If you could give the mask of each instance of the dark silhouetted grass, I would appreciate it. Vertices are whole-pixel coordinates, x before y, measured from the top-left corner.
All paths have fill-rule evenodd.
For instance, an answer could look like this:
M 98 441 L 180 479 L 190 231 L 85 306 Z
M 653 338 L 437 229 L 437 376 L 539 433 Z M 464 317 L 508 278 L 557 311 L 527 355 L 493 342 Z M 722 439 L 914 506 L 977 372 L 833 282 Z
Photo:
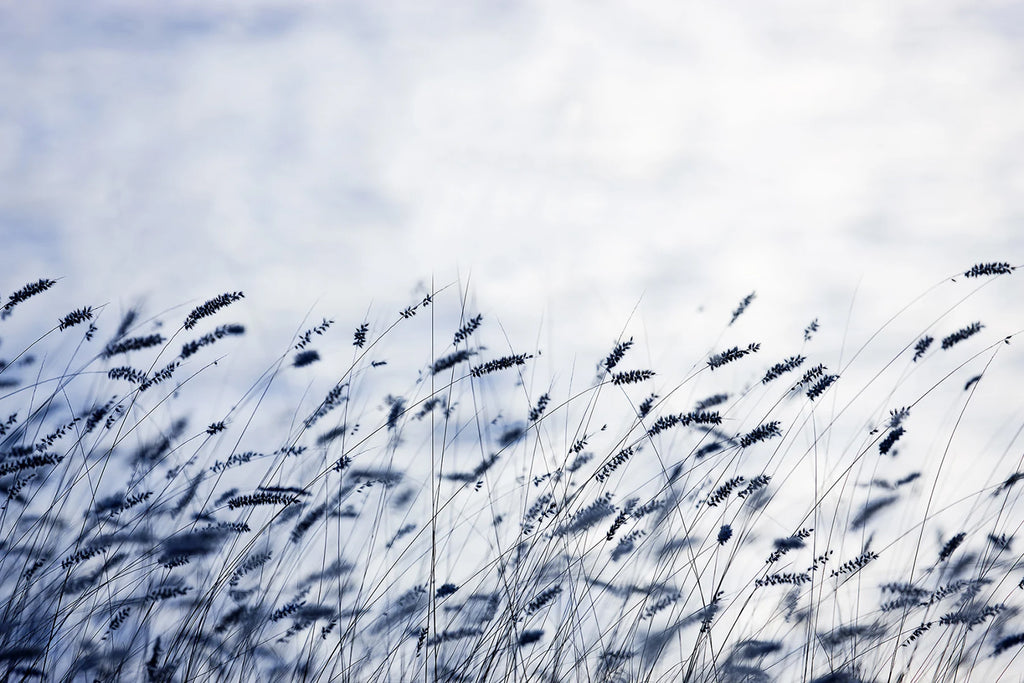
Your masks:
M 508 341 L 489 315 L 466 315 L 465 293 L 446 287 L 395 313 L 385 325 L 328 319 L 296 336 L 229 408 L 216 413 L 203 382 L 222 382 L 216 363 L 247 330 L 226 318 L 245 305 L 242 292 L 224 293 L 191 310 L 148 319 L 134 309 L 118 320 L 102 305 L 41 315 L 56 280 L 41 279 L 7 296 L 3 319 L 50 320 L 26 342 L 0 333 L 11 360 L 0 363 L 0 591 L 0 667 L 9 681 L 898 681 L 1021 680 L 1024 567 L 1016 538 L 1024 521 L 1020 413 L 995 430 L 972 431 L 974 397 L 1004 364 L 1016 318 L 957 328 L 951 311 L 913 321 L 910 336 L 882 327 L 868 341 L 896 351 L 873 357 L 860 347 L 841 358 L 817 351 L 819 323 L 775 340 L 776 330 L 756 330 L 771 358 L 759 361 L 762 345 L 720 338 L 750 323 L 751 293 L 712 331 L 687 371 L 647 369 L 632 337 L 609 341 L 607 353 L 586 361 L 597 373 L 580 381 L 578 370 L 542 375 L 542 351 Z M 926 294 L 955 302 L 960 287 L 977 286 L 967 302 L 1015 267 L 991 262 L 968 269 L 966 283 L 946 277 Z M 304 395 L 284 395 L 295 384 L 310 387 Z M 893 320 L 918 315 L 908 304 Z M 928 353 L 941 331 L 942 351 Z

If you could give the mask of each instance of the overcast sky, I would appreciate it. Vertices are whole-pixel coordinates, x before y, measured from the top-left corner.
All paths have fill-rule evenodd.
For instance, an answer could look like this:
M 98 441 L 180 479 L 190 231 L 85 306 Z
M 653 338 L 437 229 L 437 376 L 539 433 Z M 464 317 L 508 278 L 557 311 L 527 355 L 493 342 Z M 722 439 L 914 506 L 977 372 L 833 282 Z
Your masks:
M 168 337 L 190 308 L 223 292 L 245 291 L 245 301 L 177 338 L 156 368 L 170 361 L 181 342 L 223 323 L 243 323 L 248 335 L 220 341 L 173 376 L 176 383 L 223 352 L 232 356 L 179 392 L 170 382 L 139 399 L 140 422 L 162 428 L 187 410 L 197 444 L 179 452 L 226 460 L 228 449 L 272 451 L 292 436 L 353 361 L 352 330 L 366 319 L 375 336 L 432 286 L 447 288 L 433 348 L 426 314 L 408 322 L 409 333 L 365 358 L 391 364 L 351 376 L 348 425 L 360 440 L 387 420 L 391 394 L 418 401 L 430 393 L 415 381 L 458 329 L 458 290 L 470 291 L 469 315 L 484 314 L 487 354 L 536 353 L 521 385 L 490 401 L 518 377 L 512 372 L 461 384 L 453 432 L 438 424 L 443 439 L 474 442 L 446 464 L 468 472 L 489 447 L 472 425 L 524 423 L 530 405 L 552 388 L 552 445 L 594 432 L 613 410 L 624 439 L 635 418 L 627 401 L 657 390 L 670 414 L 720 390 L 732 393 L 721 428 L 732 435 L 778 417 L 788 441 L 766 473 L 798 477 L 784 492 L 801 512 L 826 481 L 851 502 L 871 478 L 931 467 L 936 473 L 911 504 L 931 507 L 927 533 L 950 536 L 969 513 L 995 509 L 995 498 L 972 495 L 1022 469 L 1024 336 L 1004 347 L 1002 336 L 1024 331 L 1024 272 L 988 280 L 948 279 L 983 261 L 1024 265 L 1024 1 L 1010 0 L 232 0 L 0 0 L 0 302 L 26 282 L 60 277 L 59 285 L 0 324 L 0 358 L 11 359 L 19 350 L 10 329 L 31 340 L 75 307 L 106 305 L 92 354 L 108 339 L 122 311 L 142 301 L 151 315 L 168 310 Z M 337 321 L 331 334 L 313 341 L 322 362 L 281 372 L 282 400 L 270 393 L 252 427 L 247 420 L 261 393 L 232 413 L 256 375 L 324 317 Z M 609 387 L 598 410 L 564 398 L 594 382 L 594 367 L 621 335 L 639 340 L 628 365 L 659 373 L 643 386 Z M 760 371 L 798 352 L 842 375 L 825 400 L 787 400 L 781 381 L 760 391 Z M 925 396 L 901 444 L 916 460 L 876 457 L 869 430 L 894 409 Z M 6 387 L 3 406 L 38 401 L 36 379 L 68 372 L 46 349 L 29 369 L 13 367 L 24 389 Z M 977 320 L 986 328 L 951 354 L 935 350 L 927 365 L 908 360 L 915 338 L 946 335 Z M 433 437 L 396 454 L 367 439 L 366 460 L 433 472 Z M 704 364 L 711 352 L 761 341 L 760 354 L 711 373 Z M 132 389 L 89 366 L 89 401 Z M 546 426 L 533 459 L 513 466 L 538 473 L 549 456 Z M 755 290 L 758 296 L 736 326 L 726 326 L 738 301 Z M 925 528 L 907 511 L 904 526 L 880 526 L 881 535 Z M 229 422 L 208 451 L 203 426 Z M 668 448 L 645 467 L 689 458 Z M 328 427 L 326 419 L 301 437 L 312 446 Z M 803 328 L 817 318 L 822 331 L 805 345 Z M 996 361 L 971 395 L 962 387 Z M 695 367 L 703 370 L 673 397 L 674 388 Z M 72 347 L 84 330 L 55 336 Z M 887 319 L 899 318 L 860 354 Z M 686 473 L 709 473 L 710 457 Z M 298 479 L 297 458 L 281 466 Z M 53 410 L 81 409 L 69 398 Z
M 86 303 L 109 302 L 119 309 L 143 295 L 158 309 L 230 290 L 245 290 L 255 326 L 291 334 L 309 309 L 354 324 L 375 304 L 387 311 L 415 300 L 417 284 L 471 280 L 481 308 L 532 339 L 540 328 L 593 332 L 597 347 L 608 346 L 640 300 L 639 320 L 671 339 L 683 334 L 703 305 L 721 318 L 752 289 L 776 318 L 797 329 L 815 315 L 843 325 L 851 306 L 866 313 L 865 331 L 927 286 L 978 261 L 1021 261 L 1024 236 L 1024 11 L 1019 3 L 961 1 L 791 2 L 335 2 L 252 0 L 238 3 L 40 0 L 0 3 L 0 228 L 3 238 L 4 292 L 41 276 L 64 278 L 62 286 Z M 996 311 L 1018 300 L 1004 292 Z

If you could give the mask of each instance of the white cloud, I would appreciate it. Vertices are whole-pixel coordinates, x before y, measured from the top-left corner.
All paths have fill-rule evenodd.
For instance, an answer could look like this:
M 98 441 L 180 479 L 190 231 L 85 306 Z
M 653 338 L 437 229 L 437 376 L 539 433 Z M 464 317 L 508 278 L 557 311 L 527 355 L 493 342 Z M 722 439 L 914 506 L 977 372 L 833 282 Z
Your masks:
M 0 214 L 16 280 L 63 274 L 86 294 L 105 299 L 164 289 L 163 302 L 243 287 L 290 331 L 297 300 L 356 316 L 372 301 L 404 302 L 417 281 L 471 272 L 482 296 L 514 324 L 536 325 L 544 304 L 606 326 L 621 321 L 643 291 L 649 316 L 687 296 L 725 306 L 754 287 L 812 309 L 848 299 L 860 280 L 859 303 L 868 307 L 904 284 L 930 282 L 973 262 L 1019 255 L 1024 118 L 1019 47 L 1001 26 L 999 5 L 872 3 L 846 8 L 801 2 L 631 6 L 621 3 L 464 4 L 271 2 L 158 6 L 140 2 L 67 3 L 54 1 L 6 11 L 0 86 L 12 96 L 0 112 Z

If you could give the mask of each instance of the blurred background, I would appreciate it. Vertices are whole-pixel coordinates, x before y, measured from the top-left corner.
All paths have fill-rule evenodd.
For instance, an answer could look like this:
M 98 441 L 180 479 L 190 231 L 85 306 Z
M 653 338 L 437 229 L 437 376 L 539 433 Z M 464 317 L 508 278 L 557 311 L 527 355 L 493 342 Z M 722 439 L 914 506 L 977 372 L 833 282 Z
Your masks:
M 249 349 L 280 352 L 297 330 L 332 316 L 344 330 L 338 343 L 349 349 L 349 331 L 375 311 L 386 322 L 433 284 L 472 293 L 471 308 L 499 320 L 517 347 L 549 347 L 597 361 L 628 323 L 660 336 L 667 354 L 707 322 L 700 352 L 716 339 L 740 298 L 757 290 L 752 312 L 796 341 L 814 317 L 841 342 L 863 341 L 914 296 L 978 261 L 1020 262 L 1024 239 L 1024 7 L 1014 2 L 884 0 L 847 5 L 801 1 L 653 2 L 322 2 L 316 1 L 176 2 L 39 0 L 0 3 L 0 228 L 4 295 L 39 276 L 59 278 L 67 306 L 108 304 L 117 312 L 143 300 L 152 311 L 200 302 L 224 291 L 245 290 Z M 1020 287 L 1006 284 L 985 299 L 984 310 L 947 323 L 952 330 L 986 314 L 1003 316 L 1007 332 L 1021 328 Z M 910 319 L 919 332 L 932 319 Z

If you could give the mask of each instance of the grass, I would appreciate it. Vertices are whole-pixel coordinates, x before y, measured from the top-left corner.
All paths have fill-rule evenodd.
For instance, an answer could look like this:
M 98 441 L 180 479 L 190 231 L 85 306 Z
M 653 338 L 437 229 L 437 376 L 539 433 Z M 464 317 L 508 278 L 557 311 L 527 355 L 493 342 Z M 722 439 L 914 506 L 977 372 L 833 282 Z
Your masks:
M 713 329 L 705 352 L 667 373 L 643 361 L 640 343 L 622 333 L 604 356 L 542 377 L 543 350 L 510 342 L 491 318 L 467 307 L 467 293 L 451 285 L 412 303 L 383 324 L 327 319 L 300 332 L 241 396 L 222 407 L 209 396 L 226 381 L 218 364 L 246 329 L 230 319 L 246 302 L 240 291 L 152 318 L 89 307 L 51 316 L 56 324 L 27 333 L 10 327 L 18 316 L 38 320 L 56 281 L 43 278 L 12 293 L 0 313 L 4 348 L 20 350 L 0 366 L 0 585 L 4 594 L 0 655 L 5 680 L 295 681 L 893 681 L 1018 680 L 1022 669 L 1023 506 L 1020 408 L 1007 395 L 1004 419 L 984 407 L 988 379 L 1013 370 L 1013 329 L 960 311 L 1014 273 L 1009 263 L 979 264 L 928 289 L 844 358 L 817 352 L 818 320 L 781 340 L 756 340 L 744 322 L 765 300 L 750 294 Z M 937 314 L 921 312 L 921 297 L 944 303 Z

